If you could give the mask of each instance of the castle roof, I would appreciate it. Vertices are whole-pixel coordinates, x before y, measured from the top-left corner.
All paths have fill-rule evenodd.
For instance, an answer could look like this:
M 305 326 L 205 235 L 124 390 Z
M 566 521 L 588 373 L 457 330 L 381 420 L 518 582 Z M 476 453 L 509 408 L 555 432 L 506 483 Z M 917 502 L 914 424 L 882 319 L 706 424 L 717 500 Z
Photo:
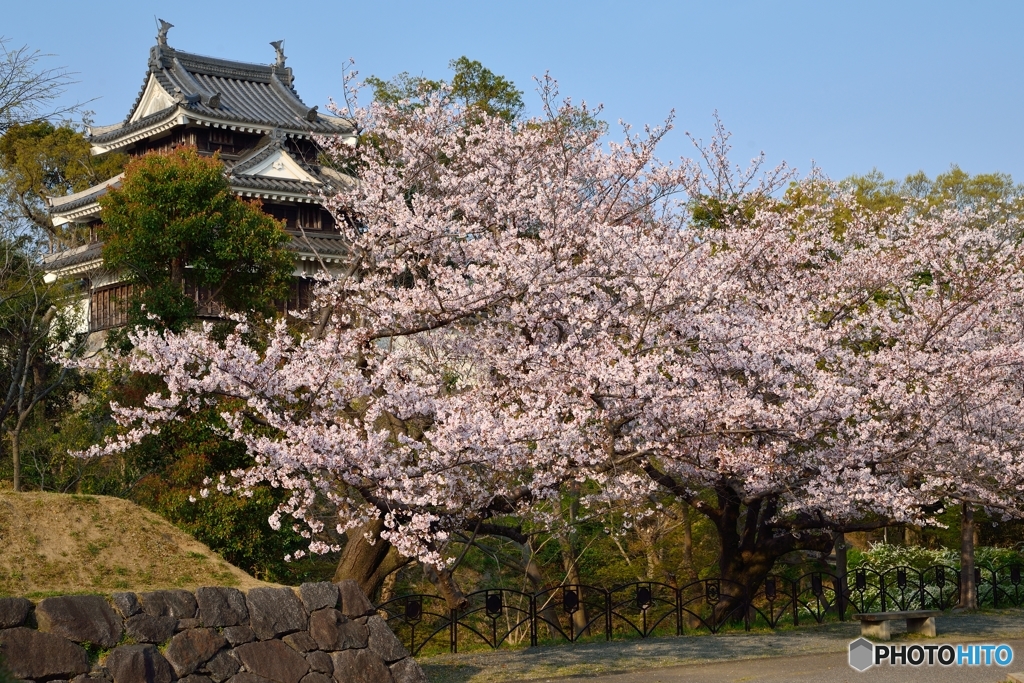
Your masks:
M 140 92 L 125 120 L 117 124 L 89 128 L 89 135 L 96 154 L 125 147 L 176 125 L 196 123 L 235 130 L 267 134 L 276 130 L 293 137 L 306 137 L 317 134 L 327 135 L 350 134 L 353 128 L 348 120 L 323 114 L 305 104 L 295 90 L 292 69 L 286 66 L 280 40 L 272 44 L 277 51 L 277 62 L 267 65 L 233 61 L 184 52 L 170 47 L 165 40 L 170 24 L 163 23 L 156 45 L 151 48 L 147 71 Z
M 295 254 L 298 261 L 337 263 L 343 261 L 349 253 L 349 242 L 344 236 L 334 233 L 303 232 L 287 230 L 289 238 L 287 248 Z M 65 276 L 91 272 L 102 268 L 102 256 L 103 242 L 94 242 L 89 244 L 45 256 L 43 260 L 46 270 L 50 272 L 60 271 Z

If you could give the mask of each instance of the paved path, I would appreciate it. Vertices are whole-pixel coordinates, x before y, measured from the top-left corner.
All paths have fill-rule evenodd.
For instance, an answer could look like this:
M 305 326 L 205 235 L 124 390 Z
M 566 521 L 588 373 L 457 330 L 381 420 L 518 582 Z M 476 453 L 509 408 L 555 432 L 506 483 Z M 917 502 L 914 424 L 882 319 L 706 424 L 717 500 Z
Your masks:
M 807 655 L 789 658 L 774 658 L 692 665 L 605 676 L 539 679 L 556 683 L 709 683 L 902 683 L 1000 683 L 1006 680 L 1006 674 L 1024 671 L 1024 665 L 1019 662 L 1008 667 L 991 666 L 987 667 L 873 667 L 862 673 L 849 668 L 845 654 Z M 1024 658 L 1024 640 L 1007 641 L 1019 658 Z
M 847 666 L 847 644 L 859 636 L 859 624 L 849 622 L 757 633 L 735 633 L 545 647 L 477 652 L 420 659 L 431 683 L 504 683 L 514 681 L 558 681 L 565 683 L 683 683 L 711 681 L 733 681 L 747 683 L 816 683 L 848 680 L 856 683 L 935 681 L 999 683 L 1006 673 L 1024 671 L 1024 610 L 1005 610 L 967 615 L 947 615 L 937 618 L 938 637 L 929 643 L 987 642 L 1012 644 L 1016 659 L 1010 667 L 920 667 L 875 667 L 860 675 Z M 896 643 L 906 636 L 896 633 Z

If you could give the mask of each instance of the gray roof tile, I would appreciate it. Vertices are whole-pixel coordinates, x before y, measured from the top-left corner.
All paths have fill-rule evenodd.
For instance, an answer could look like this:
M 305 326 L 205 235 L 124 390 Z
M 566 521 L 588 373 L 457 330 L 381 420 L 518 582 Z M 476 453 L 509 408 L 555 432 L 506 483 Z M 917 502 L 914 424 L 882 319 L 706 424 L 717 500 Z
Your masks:
M 352 126 L 338 117 L 321 116 L 301 101 L 293 86 L 294 80 L 291 68 L 231 61 L 183 52 L 158 44 L 151 49 L 149 68 L 138 96 L 123 125 L 96 128 L 91 140 L 100 143 L 112 140 L 161 120 L 181 108 L 197 117 L 318 134 L 342 134 L 351 132 Z M 151 73 L 165 90 L 179 101 L 176 105 L 133 122 L 128 122 L 141 101 Z
M 74 194 L 63 196 L 47 198 L 49 204 L 54 213 L 65 213 L 94 202 L 107 193 L 111 187 L 120 187 L 124 174 L 122 173 L 104 182 Z
M 288 179 L 270 178 L 257 176 L 233 175 L 228 178 L 232 189 L 250 189 L 264 192 L 268 191 L 273 192 L 298 193 L 304 195 L 310 195 L 314 198 L 318 198 L 323 186 L 307 182 Z
M 310 254 L 315 253 L 323 257 L 334 257 L 345 256 L 348 252 L 348 240 L 340 234 L 326 232 L 306 231 L 305 236 L 296 231 L 286 231 L 290 238 L 287 244 L 288 249 L 299 254 Z M 52 271 L 68 268 L 101 258 L 103 245 L 102 241 L 46 256 L 44 260 L 44 266 L 47 270 Z
M 305 236 L 298 232 L 292 231 L 287 231 L 291 238 L 287 248 L 298 253 L 309 253 L 313 251 L 322 256 L 344 256 L 348 254 L 348 240 L 340 234 L 334 233 L 324 233 L 313 231 L 306 231 Z
M 99 242 L 95 242 L 90 244 L 64 251 L 55 253 L 44 257 L 44 267 L 48 270 L 53 271 L 89 262 L 101 258 L 103 244 Z

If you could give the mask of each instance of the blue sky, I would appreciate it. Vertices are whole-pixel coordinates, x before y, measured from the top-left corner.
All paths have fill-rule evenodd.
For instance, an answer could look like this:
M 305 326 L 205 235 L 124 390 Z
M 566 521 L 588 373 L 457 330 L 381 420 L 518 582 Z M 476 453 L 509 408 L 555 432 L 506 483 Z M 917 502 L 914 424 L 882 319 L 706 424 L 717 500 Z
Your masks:
M 737 160 L 746 160 L 763 149 L 772 163 L 784 159 L 806 173 L 813 161 L 834 179 L 878 169 L 894 177 L 921 170 L 933 175 L 956 163 L 971 173 L 1002 171 L 1024 182 L 1024 128 L 1021 124 L 1024 81 L 1024 3 L 1016 2 L 726 2 L 538 2 L 410 2 L 394 0 L 371 2 L 192 2 L 51 2 L 6 4 L 0 31 L 12 47 L 23 44 L 57 55 L 48 63 L 68 66 L 79 73 L 71 95 L 79 99 L 100 98 L 91 104 L 97 124 L 114 123 L 125 116 L 140 87 L 158 16 L 175 24 L 168 38 L 174 48 L 227 58 L 267 63 L 274 60 L 269 41 L 282 38 L 302 96 L 310 106 L 340 95 L 341 62 L 352 56 L 361 74 L 389 77 L 402 70 L 431 77 L 446 76 L 448 60 L 464 55 L 513 80 L 526 94 L 527 108 L 537 111 L 532 78 L 549 70 L 559 81 L 563 95 L 605 105 L 605 120 L 657 125 L 674 108 L 677 126 L 660 151 L 666 160 L 691 153 L 684 131 L 708 138 L 715 109 L 732 132 Z

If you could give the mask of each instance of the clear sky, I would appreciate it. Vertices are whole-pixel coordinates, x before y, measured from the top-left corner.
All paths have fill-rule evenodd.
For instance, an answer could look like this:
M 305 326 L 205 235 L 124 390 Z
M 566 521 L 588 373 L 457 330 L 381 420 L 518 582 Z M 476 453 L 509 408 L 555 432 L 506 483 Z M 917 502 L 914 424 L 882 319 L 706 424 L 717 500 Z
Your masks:
M 100 98 L 89 105 L 99 125 L 123 119 L 141 87 L 158 16 L 174 24 L 168 43 L 178 49 L 237 60 L 271 63 L 275 54 L 267 42 L 281 38 L 301 96 L 310 106 L 340 95 L 341 62 L 352 56 L 361 74 L 389 77 L 401 71 L 445 78 L 449 59 L 465 55 L 514 81 L 526 94 L 527 109 L 538 110 L 532 77 L 548 71 L 559 80 L 562 93 L 592 104 L 604 103 L 606 121 L 626 120 L 635 126 L 659 123 L 675 108 L 677 126 L 660 152 L 667 159 L 691 154 L 683 131 L 709 138 L 715 109 L 732 132 L 738 161 L 764 151 L 772 163 L 784 159 L 806 173 L 813 161 L 833 179 L 877 168 L 890 177 L 922 170 L 933 176 L 955 163 L 971 173 L 1002 171 L 1024 182 L 1024 128 L 1021 124 L 1024 80 L 1024 2 L 873 1 L 751 2 L 715 0 L 665 2 L 445 1 L 308 2 L 285 0 L 84 2 L 4 0 L 0 31 L 12 47 L 25 44 L 56 56 L 47 63 L 72 67 L 79 81 L 70 94 L 79 99 Z

